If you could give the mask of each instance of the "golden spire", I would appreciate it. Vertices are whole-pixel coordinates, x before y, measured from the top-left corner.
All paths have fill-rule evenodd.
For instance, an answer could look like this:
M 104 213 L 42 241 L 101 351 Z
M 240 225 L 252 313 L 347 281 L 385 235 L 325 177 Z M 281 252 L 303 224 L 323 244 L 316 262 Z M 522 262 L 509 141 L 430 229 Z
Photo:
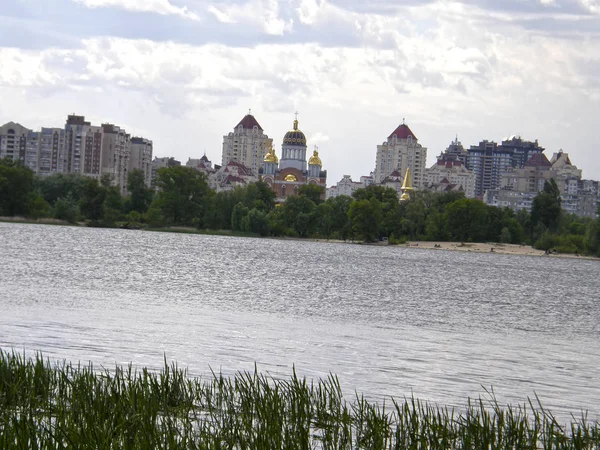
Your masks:
M 400 197 L 401 202 L 402 201 L 406 201 L 410 199 L 410 191 L 414 190 L 414 188 L 412 182 L 412 178 L 410 170 L 410 168 L 407 168 L 404 178 L 403 183 L 401 188 L 402 194 Z
M 319 155 L 316 145 L 315 148 L 313 152 L 313 154 L 310 158 L 308 162 L 309 165 L 315 165 L 322 166 L 322 162 L 319 156 Z
M 295 119 L 293 125 L 293 130 L 298 130 L 298 112 L 296 111 L 295 115 Z

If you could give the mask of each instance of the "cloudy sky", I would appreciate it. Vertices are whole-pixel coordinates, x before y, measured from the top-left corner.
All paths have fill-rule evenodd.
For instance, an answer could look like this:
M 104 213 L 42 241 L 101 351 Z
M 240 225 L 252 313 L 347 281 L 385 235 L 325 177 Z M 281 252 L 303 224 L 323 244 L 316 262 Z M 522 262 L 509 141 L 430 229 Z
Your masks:
M 174 156 L 184 162 L 205 152 L 216 163 L 220 163 L 222 136 L 232 130 L 249 109 L 278 146 L 298 110 L 301 129 L 306 133 L 310 148 L 317 144 L 331 185 L 348 173 L 356 179 L 374 168 L 376 148 L 404 118 L 428 153 L 429 165 L 457 134 L 466 147 L 485 139 L 498 141 L 513 134 L 540 142 L 549 157 L 560 148 L 570 153 L 572 161 L 584 171 L 584 177 L 600 180 L 600 0 L 217 0 L 2 0 L 0 11 L 0 124 L 12 120 L 30 128 L 62 126 L 68 113 L 83 114 L 94 123 L 111 122 L 155 141 L 155 156 Z

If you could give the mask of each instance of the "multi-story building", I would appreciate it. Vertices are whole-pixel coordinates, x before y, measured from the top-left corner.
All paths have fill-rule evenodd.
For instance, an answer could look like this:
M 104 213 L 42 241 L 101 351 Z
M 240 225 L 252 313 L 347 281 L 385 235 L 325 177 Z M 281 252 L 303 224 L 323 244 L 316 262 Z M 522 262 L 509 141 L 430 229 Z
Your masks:
M 240 163 L 232 160 L 225 165 L 220 167 L 209 174 L 209 186 L 218 192 L 232 190 L 237 187 L 242 187 L 259 180 L 258 176 L 251 169 Z
M 388 136 L 387 140 L 377 147 L 375 175 L 375 182 L 381 184 L 392 172 L 397 171 L 401 174 L 406 173 L 406 169 L 409 167 L 413 176 L 414 188 L 420 188 L 423 186 L 427 155 L 427 148 L 421 146 L 418 142 L 417 138 L 407 125 L 403 122 Z
M 529 161 L 532 156 L 543 153 L 545 149 L 538 144 L 538 140 L 533 141 L 525 141 L 520 138 L 522 137 L 513 136 L 508 139 L 502 141 L 501 144 L 502 149 L 511 151 L 511 164 L 513 168 L 522 168 Z
M 27 135 L 32 131 L 15 122 L 9 122 L 0 127 L 0 159 L 7 158 L 25 163 L 25 157 L 27 141 Z
M 144 178 L 145 184 L 149 187 L 151 186 L 152 168 L 152 163 L 153 143 L 151 140 L 140 137 L 132 137 L 130 140 L 130 152 L 128 172 L 137 169 L 141 170 L 144 174 Z
M 122 194 L 126 194 L 127 190 L 127 176 L 129 168 L 130 150 L 130 136 L 124 130 L 117 126 L 112 124 L 101 124 L 102 131 L 101 160 L 102 167 L 101 171 L 102 175 L 110 175 L 113 183 L 120 188 Z
M 461 160 L 454 157 L 442 154 L 438 158 L 437 162 L 425 171 L 425 178 L 424 189 L 440 192 L 445 192 L 449 190 L 455 190 L 464 192 L 467 198 L 471 198 L 475 197 L 475 174 L 467 169 Z
M 326 198 L 331 198 L 339 196 L 352 196 L 355 191 L 359 189 L 365 188 L 369 186 L 374 184 L 374 179 L 373 175 L 365 176 L 361 176 L 359 182 L 354 182 L 350 175 L 344 175 L 342 179 L 335 185 L 328 188 L 327 187 Z
M 568 214 L 573 214 L 584 217 L 597 217 L 600 194 L 597 181 L 581 179 L 582 171 L 572 164 L 567 153 L 560 152 L 554 154 L 550 162 L 543 153 L 534 154 L 527 162 L 523 168 L 510 170 L 502 176 L 501 188 L 488 190 L 484 195 L 484 201 L 488 204 L 501 207 L 508 207 L 516 211 L 523 209 L 530 211 L 535 197 L 543 189 L 545 182 L 554 179 L 560 191 L 562 203 L 562 209 Z
M 235 126 L 234 131 L 223 137 L 222 160 L 220 165 L 224 166 L 230 161 L 235 161 L 240 163 L 252 170 L 256 174 L 262 166 L 263 160 L 268 150 L 272 145 L 272 139 L 265 134 L 263 129 L 257 121 L 254 116 L 249 113 Z
M 42 176 L 49 175 L 55 173 L 61 173 L 65 172 L 65 130 L 60 128 L 42 128 L 39 134 L 38 161 L 37 173 Z
M 480 142 L 478 146 L 471 146 L 467 153 L 467 169 L 473 172 L 475 176 L 475 196 L 480 197 L 488 190 L 499 188 L 502 175 L 508 171 L 512 166 L 512 151 L 498 146 L 496 142 L 484 140 Z
M 466 168 L 467 152 L 457 138 L 448 146 L 445 152 L 442 152 L 437 158 L 437 162 L 432 166 L 425 170 L 424 185 L 425 189 L 437 192 L 460 191 L 464 192 L 467 198 L 473 198 L 475 195 L 475 173 Z

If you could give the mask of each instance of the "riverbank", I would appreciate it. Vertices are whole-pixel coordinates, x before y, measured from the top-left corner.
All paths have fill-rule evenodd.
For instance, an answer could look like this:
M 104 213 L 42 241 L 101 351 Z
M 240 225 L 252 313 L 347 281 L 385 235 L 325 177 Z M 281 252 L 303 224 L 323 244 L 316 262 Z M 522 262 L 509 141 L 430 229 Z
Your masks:
M 445 251 L 475 252 L 482 253 L 490 253 L 506 255 L 513 255 L 561 258 L 600 260 L 600 258 L 589 256 L 574 254 L 545 252 L 545 251 L 536 249 L 531 246 L 527 245 L 496 243 L 464 243 L 433 241 L 411 241 L 406 244 L 406 247 Z
M 370 402 L 357 393 L 351 403 L 344 397 L 337 377 L 331 374 L 325 379 L 314 380 L 298 377 L 294 371 L 288 379 L 278 379 L 256 371 L 239 373 L 231 378 L 215 373 L 212 379 L 204 380 L 191 377 L 174 363 L 166 364 L 160 372 L 129 366 L 98 370 L 90 364 L 53 363 L 39 355 L 33 360 L 18 354 L 0 351 L 0 448 L 26 448 L 34 441 L 39 448 L 79 447 L 144 449 L 149 448 L 338 448 L 374 449 L 401 448 L 451 449 L 456 448 L 487 448 L 494 443 L 497 447 L 518 449 L 541 448 L 598 448 L 600 444 L 600 423 L 588 421 L 583 412 L 574 412 L 572 422 L 565 426 L 537 401 L 521 406 L 501 406 L 491 393 L 486 393 L 487 400 L 470 400 L 461 408 L 432 405 L 414 398 L 391 400 L 385 405 Z
M 549 253 L 542 250 L 538 250 L 529 245 L 508 244 L 500 243 L 470 243 L 435 241 L 410 241 L 405 244 L 398 245 L 398 247 L 427 249 L 432 250 L 489 253 L 507 255 L 536 256 L 599 260 L 600 258 L 592 256 L 564 253 Z M 208 230 L 182 226 L 177 226 L 158 228 L 143 227 L 132 227 L 131 229 L 144 231 L 191 234 L 274 239 L 319 242 L 353 244 L 365 244 L 359 241 L 316 238 L 306 238 L 282 236 L 283 237 L 263 236 L 254 233 L 228 230 Z M 89 226 L 84 222 L 72 223 L 62 220 L 49 218 L 31 219 L 20 217 L 0 217 L 0 222 L 32 224 L 54 225 L 84 227 Z M 387 242 L 378 242 L 367 245 L 381 246 L 388 245 Z M 124 229 L 129 229 L 122 226 L 107 227 L 105 228 Z

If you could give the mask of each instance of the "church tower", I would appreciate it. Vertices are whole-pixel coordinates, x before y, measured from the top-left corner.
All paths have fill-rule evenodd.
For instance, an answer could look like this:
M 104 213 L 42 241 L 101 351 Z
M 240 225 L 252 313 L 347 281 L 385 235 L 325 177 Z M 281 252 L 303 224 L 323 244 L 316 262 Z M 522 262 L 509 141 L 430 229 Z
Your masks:
M 293 129 L 289 131 L 285 134 L 282 146 L 282 155 L 279 169 L 294 168 L 302 172 L 306 171 L 306 155 L 307 145 L 306 138 L 303 132 L 299 130 L 298 125 L 297 113 L 296 118 L 293 123 Z

